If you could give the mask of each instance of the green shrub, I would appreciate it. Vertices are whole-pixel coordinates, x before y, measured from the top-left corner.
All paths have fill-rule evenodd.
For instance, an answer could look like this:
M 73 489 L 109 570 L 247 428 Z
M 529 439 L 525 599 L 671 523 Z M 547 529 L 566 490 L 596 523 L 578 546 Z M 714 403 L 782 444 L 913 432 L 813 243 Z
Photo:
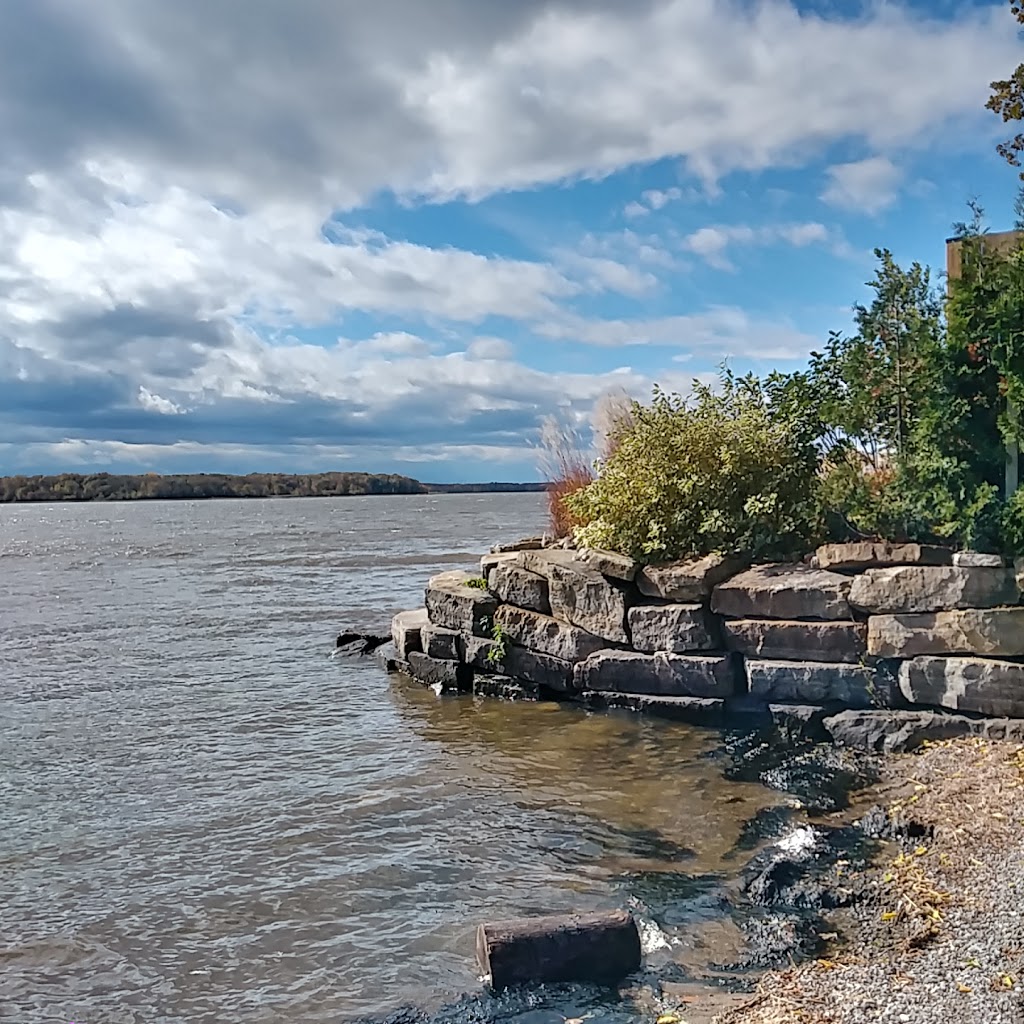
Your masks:
M 566 500 L 584 525 L 575 532 L 580 544 L 618 551 L 645 561 L 656 561 L 724 550 L 745 550 L 754 556 L 783 557 L 802 553 L 820 537 L 822 524 L 818 494 L 819 451 L 814 442 L 820 431 L 812 404 L 784 402 L 776 387 L 782 377 L 760 382 L 751 376 L 738 378 L 723 370 L 718 391 L 696 381 L 692 397 L 685 399 L 656 390 L 650 406 L 635 405 L 633 424 L 601 467 L 598 479 Z
M 488 584 L 487 580 L 481 577 L 473 578 L 466 581 L 465 585 L 473 589 L 486 590 L 488 589 Z

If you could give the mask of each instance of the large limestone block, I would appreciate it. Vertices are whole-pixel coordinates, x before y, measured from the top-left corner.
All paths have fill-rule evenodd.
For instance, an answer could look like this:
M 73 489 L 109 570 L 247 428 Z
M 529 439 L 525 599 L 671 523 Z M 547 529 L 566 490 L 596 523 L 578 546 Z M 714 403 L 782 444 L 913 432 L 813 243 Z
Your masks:
M 520 539 L 512 542 L 504 543 L 499 543 L 492 546 L 491 553 L 511 553 L 529 550 L 538 550 L 544 547 L 544 536 L 535 536 Z
M 736 665 L 731 655 L 684 655 L 661 652 L 649 655 L 626 651 L 602 651 L 575 666 L 574 683 L 577 690 L 687 697 L 728 697 L 736 692 Z
M 538 574 L 549 579 L 554 568 L 559 566 L 587 568 L 578 560 L 576 551 L 549 548 L 541 550 L 528 550 L 517 552 L 515 563 L 527 570 Z
M 410 674 L 419 681 L 434 688 L 439 692 L 466 692 L 472 689 L 473 677 L 472 669 L 467 665 L 448 660 L 436 659 L 422 653 L 411 652 L 408 659 Z
M 859 662 L 867 651 L 867 627 L 864 623 L 836 621 L 724 620 L 721 626 L 725 648 L 753 658 L 785 660 L 803 660 L 819 662 Z
M 510 563 L 516 564 L 518 561 L 518 553 L 514 552 L 502 552 L 500 553 L 490 553 L 482 556 L 480 562 L 480 574 L 482 578 L 488 579 L 491 571 L 501 564 Z
M 612 552 L 593 549 L 581 549 L 577 554 L 578 559 L 591 568 L 607 577 L 632 583 L 636 578 L 641 566 L 635 560 L 627 556 Z
M 456 661 L 460 659 L 460 647 L 461 633 L 429 624 L 423 627 L 421 631 L 422 652 L 428 656 L 435 659 Z
M 1007 563 L 1003 556 L 996 554 L 967 551 L 961 551 L 953 554 L 953 565 L 961 567 L 1005 567 Z
M 502 605 L 496 612 L 495 623 L 502 628 L 514 644 L 573 663 L 583 660 L 598 651 L 608 647 L 608 641 L 552 617 L 509 605 Z
M 466 664 L 479 672 L 503 675 L 534 686 L 542 686 L 557 692 L 566 692 L 571 688 L 572 676 L 572 666 L 569 662 L 553 656 L 509 644 L 502 645 L 479 637 L 463 636 L 461 644 L 461 657 Z
M 922 655 L 968 654 L 1001 657 L 1015 657 L 1024 655 L 1024 607 L 990 609 L 970 609 L 899 615 L 873 615 L 868 620 L 868 649 L 871 654 L 884 657 L 911 658 Z
M 696 604 L 637 605 L 629 610 L 628 619 L 633 648 L 639 652 L 652 653 L 660 651 L 678 653 L 706 650 L 713 650 L 717 645 L 717 631 L 712 617 L 704 605 Z
M 548 562 L 546 574 L 549 584 L 549 598 L 553 616 L 614 643 L 628 643 L 629 639 L 626 627 L 627 597 L 626 585 L 613 582 L 574 559 L 564 562 Z
M 890 693 L 884 679 L 870 667 L 846 663 L 820 663 L 789 661 L 770 661 L 747 659 L 745 666 L 750 694 L 772 703 L 831 704 L 857 708 L 862 708 L 889 703 Z
M 498 606 L 497 599 L 487 591 L 467 586 L 467 581 L 473 578 L 471 574 L 461 571 L 450 571 L 434 576 L 428 583 L 425 595 L 426 609 L 431 623 L 454 631 L 480 636 L 489 636 L 494 613 Z
M 850 620 L 852 613 L 847 599 L 851 586 L 851 579 L 840 574 L 793 563 L 778 563 L 753 567 L 715 588 L 712 597 L 712 608 L 716 613 L 735 618 L 771 618 L 789 620 Z
M 423 627 L 429 625 L 429 618 L 425 608 L 399 612 L 392 620 L 392 637 L 398 658 L 405 661 L 411 652 L 423 652 L 421 633 Z
M 869 570 L 854 579 L 850 594 L 850 604 L 873 614 L 927 612 L 968 608 L 988 608 L 1015 603 L 1020 598 L 1014 571 L 1006 568 L 978 567 L 901 566 Z
M 638 582 L 640 592 L 646 596 L 683 604 L 704 603 L 710 596 L 713 588 L 749 566 L 749 559 L 736 555 L 711 554 L 698 558 L 688 559 L 666 564 L 647 566 L 639 573 Z
M 913 751 L 927 742 L 935 742 L 965 735 L 977 736 L 992 740 L 1024 740 L 1024 721 L 1009 719 L 979 719 L 935 711 L 904 711 L 894 710 L 854 711 L 850 710 L 825 719 L 824 726 L 833 741 L 840 746 L 881 753 L 904 753 Z
M 1024 718 L 1024 665 L 1011 662 L 964 657 L 949 658 L 922 656 L 902 663 L 899 673 L 899 682 L 902 693 L 911 702 L 998 717 Z
M 902 565 L 926 565 L 937 566 L 950 565 L 952 561 L 952 550 L 941 547 L 911 543 L 898 544 L 883 542 L 862 541 L 847 543 L 827 544 L 818 548 L 813 559 L 814 566 L 821 569 L 846 570 L 861 570 L 880 567 Z
M 549 589 L 548 579 L 516 564 L 501 564 L 492 570 L 489 579 L 489 587 L 502 602 L 546 615 L 550 614 Z
M 699 726 L 719 726 L 728 718 L 728 706 L 726 700 L 721 698 L 711 698 L 664 696 L 591 691 L 581 695 L 581 700 L 588 709 L 596 710 L 619 709 Z

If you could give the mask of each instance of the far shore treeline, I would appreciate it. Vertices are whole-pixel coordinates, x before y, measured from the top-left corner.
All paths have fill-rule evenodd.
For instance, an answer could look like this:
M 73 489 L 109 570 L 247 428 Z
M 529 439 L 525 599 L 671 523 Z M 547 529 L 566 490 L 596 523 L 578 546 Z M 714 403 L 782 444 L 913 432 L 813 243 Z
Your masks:
M 537 492 L 547 489 L 544 483 L 508 483 L 428 484 L 403 475 L 337 472 L 314 474 L 259 473 L 244 475 L 210 474 L 160 474 L 122 475 L 105 473 L 16 476 L 0 477 L 0 502 L 59 502 L 234 498 L 361 496 L 366 495 L 407 495 L 437 493 Z

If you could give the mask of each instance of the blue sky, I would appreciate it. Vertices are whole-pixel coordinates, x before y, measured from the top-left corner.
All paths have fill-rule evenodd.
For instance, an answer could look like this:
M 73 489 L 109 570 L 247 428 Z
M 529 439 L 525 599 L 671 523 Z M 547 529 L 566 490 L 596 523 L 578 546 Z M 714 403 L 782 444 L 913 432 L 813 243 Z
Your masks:
M 941 270 L 950 226 L 979 196 L 994 228 L 1011 227 L 1017 176 L 994 152 L 1006 129 L 984 107 L 990 80 L 1008 75 L 1024 55 L 1008 3 L 723 2 L 714 0 L 529 0 L 498 6 L 467 0 L 381 0 L 371 5 L 251 0 L 243 8 L 226 0 L 99 0 L 87 10 L 58 0 L 12 0 L 0 15 L 0 472 L 361 470 L 406 473 L 427 481 L 537 479 L 534 447 L 541 420 L 553 415 L 587 430 L 590 407 L 609 391 L 644 397 L 655 383 L 680 391 L 727 360 L 736 370 L 796 369 L 832 330 L 845 330 L 873 272 L 875 246 Z

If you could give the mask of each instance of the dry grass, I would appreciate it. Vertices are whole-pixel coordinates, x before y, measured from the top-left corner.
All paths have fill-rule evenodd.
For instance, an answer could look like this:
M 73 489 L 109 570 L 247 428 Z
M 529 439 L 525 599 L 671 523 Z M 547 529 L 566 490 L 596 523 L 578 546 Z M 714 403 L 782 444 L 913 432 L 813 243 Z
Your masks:
M 869 906 L 874 913 L 848 948 L 833 953 L 830 958 L 764 976 L 753 1001 L 719 1019 L 719 1024 L 837 1024 L 844 1019 L 834 1000 L 826 1000 L 830 974 L 839 979 L 845 971 L 883 956 L 890 968 L 889 986 L 911 984 L 915 960 L 923 947 L 937 940 L 955 942 L 959 936 L 946 919 L 951 908 L 971 903 L 980 878 L 985 877 L 1014 844 L 1020 846 L 1024 812 L 1024 748 L 1014 744 L 969 739 L 946 741 L 925 747 L 920 753 L 890 760 L 879 795 L 894 817 L 902 816 L 934 830 L 932 838 L 909 847 L 868 871 L 874 897 Z M 1013 974 L 999 974 L 984 981 L 988 988 L 1013 988 L 1019 981 Z
M 576 527 L 582 525 L 566 506 L 565 498 L 593 482 L 594 474 L 590 456 L 577 428 L 553 416 L 549 416 L 542 422 L 539 452 L 539 467 L 544 479 L 548 481 L 548 531 L 557 538 L 568 537 Z

